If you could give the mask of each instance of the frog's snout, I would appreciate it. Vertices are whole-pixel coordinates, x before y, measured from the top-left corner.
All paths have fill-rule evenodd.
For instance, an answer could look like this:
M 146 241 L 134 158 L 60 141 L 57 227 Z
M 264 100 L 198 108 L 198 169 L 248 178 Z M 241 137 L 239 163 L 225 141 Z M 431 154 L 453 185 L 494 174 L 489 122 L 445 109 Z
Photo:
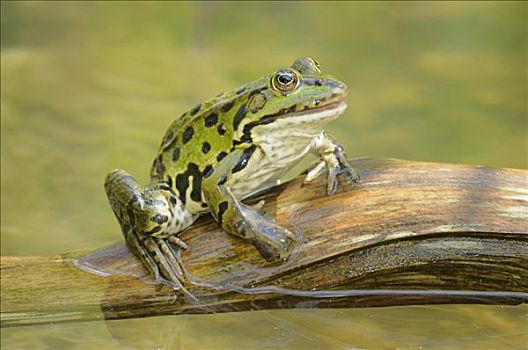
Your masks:
M 345 84 L 339 81 L 336 81 L 334 84 L 334 89 L 333 94 L 339 95 L 343 97 L 344 98 L 347 96 L 348 92 L 348 86 Z

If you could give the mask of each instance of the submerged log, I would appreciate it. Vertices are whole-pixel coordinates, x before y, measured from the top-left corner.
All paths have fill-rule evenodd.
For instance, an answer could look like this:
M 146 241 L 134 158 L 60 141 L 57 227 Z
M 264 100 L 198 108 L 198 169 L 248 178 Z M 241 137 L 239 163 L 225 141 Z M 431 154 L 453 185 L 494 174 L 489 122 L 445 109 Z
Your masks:
M 192 247 L 181 255 L 189 280 L 187 287 L 196 299 L 182 297 L 168 286 L 151 282 L 138 261 L 122 243 L 90 254 L 72 253 L 51 257 L 1 257 L 1 322 L 3 327 L 48 322 L 114 319 L 188 313 L 207 313 L 295 307 L 358 307 L 445 303 L 518 304 L 528 301 L 528 171 L 461 165 L 413 162 L 396 160 L 357 159 L 350 162 L 360 171 L 362 182 L 350 185 L 342 182 L 340 192 L 330 197 L 325 195 L 325 180 L 322 176 L 310 185 L 303 184 L 302 177 L 280 186 L 258 199 L 266 199 L 263 210 L 283 224 L 292 224 L 303 234 L 303 241 L 287 261 L 273 264 L 263 260 L 253 246 L 223 232 L 209 216 L 205 216 L 180 236 Z

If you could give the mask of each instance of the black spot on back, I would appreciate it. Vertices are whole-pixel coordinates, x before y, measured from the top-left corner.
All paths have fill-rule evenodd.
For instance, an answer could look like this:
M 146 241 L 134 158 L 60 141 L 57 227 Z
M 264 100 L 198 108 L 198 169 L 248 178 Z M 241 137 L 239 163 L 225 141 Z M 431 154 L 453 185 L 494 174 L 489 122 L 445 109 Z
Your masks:
M 244 87 L 241 88 L 236 91 L 237 96 L 238 95 L 241 94 L 247 89 Z
M 206 154 L 211 150 L 211 147 L 209 143 L 208 142 L 204 142 L 202 145 L 202 151 L 205 155 Z
M 201 104 L 198 104 L 194 106 L 190 113 L 191 113 L 192 117 L 193 116 L 200 110 L 201 106 Z
M 188 142 L 193 136 L 194 134 L 194 129 L 191 127 L 193 126 L 189 126 L 184 132 L 182 137 L 182 141 L 184 144 Z
M 204 121 L 204 125 L 207 127 L 211 127 L 215 125 L 218 121 L 218 116 L 216 113 L 212 113 L 206 117 Z
M 173 150 L 172 155 L 172 160 L 174 161 L 178 161 L 180 156 L 181 151 L 179 147 L 177 147 Z
M 199 170 L 198 166 L 194 163 L 192 169 L 193 181 L 192 183 L 193 185 L 190 197 L 193 201 L 197 202 L 201 202 L 202 200 L 201 186 L 202 180 L 202 174 Z
M 229 111 L 230 111 L 234 104 L 235 100 L 231 100 L 225 103 L 221 106 L 221 111 L 225 113 Z
M 213 169 L 212 165 L 207 165 L 204 170 L 203 173 L 203 177 L 206 178 L 207 178 L 213 174 Z
M 176 177 L 176 188 L 178 192 L 180 201 L 181 201 L 184 206 L 186 202 L 186 192 L 188 188 L 189 184 L 189 179 L 187 174 L 185 173 L 181 173 L 183 174 L 178 174 Z
M 223 123 L 218 125 L 217 130 L 218 134 L 222 136 L 226 133 L 226 130 L 224 125 Z
M 198 165 L 194 163 L 189 163 L 187 169 L 184 173 L 178 174 L 176 178 L 176 188 L 178 192 L 180 201 L 184 204 L 186 203 L 186 194 L 190 184 L 190 177 L 193 177 L 192 183 L 192 187 L 190 196 L 192 200 L 197 202 L 201 201 L 201 186 L 202 174 L 199 169 Z
M 233 129 L 236 131 L 239 125 L 242 120 L 246 115 L 246 103 L 243 103 L 237 111 L 233 121 Z

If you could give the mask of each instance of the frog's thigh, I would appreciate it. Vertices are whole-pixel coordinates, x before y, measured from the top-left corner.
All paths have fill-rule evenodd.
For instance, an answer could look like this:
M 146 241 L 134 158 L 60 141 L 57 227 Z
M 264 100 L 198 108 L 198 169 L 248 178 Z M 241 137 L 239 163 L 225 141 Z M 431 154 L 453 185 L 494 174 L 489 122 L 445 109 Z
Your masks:
M 106 175 L 104 187 L 111 207 L 119 222 L 126 240 L 128 241 L 136 223 L 134 214 L 131 210 L 135 201 L 142 199 L 142 189 L 138 182 L 128 173 L 120 169 L 116 169 Z
M 160 279 L 160 274 L 175 285 L 179 289 L 183 279 L 177 253 L 167 244 L 166 230 L 171 214 L 164 194 L 157 190 L 145 189 L 144 191 L 134 178 L 124 171 L 116 170 L 107 175 L 105 182 L 105 187 L 109 201 L 121 227 L 128 247 L 142 262 L 156 280 Z M 169 241 L 183 247 L 172 239 L 169 234 Z M 158 206 L 163 198 L 165 205 Z
M 251 167 L 258 167 L 258 162 L 251 162 L 248 158 L 249 150 L 235 150 L 225 157 L 215 167 L 212 172 L 202 183 L 202 190 L 213 216 L 226 231 L 251 242 L 267 260 L 287 259 L 295 242 L 299 239 L 299 235 L 279 226 L 273 219 L 265 215 L 254 208 L 240 202 L 230 189 L 238 173 L 243 170 L 248 172 L 252 171 Z M 259 156 L 260 149 L 251 150 L 251 156 Z M 239 179 L 236 181 L 244 181 Z

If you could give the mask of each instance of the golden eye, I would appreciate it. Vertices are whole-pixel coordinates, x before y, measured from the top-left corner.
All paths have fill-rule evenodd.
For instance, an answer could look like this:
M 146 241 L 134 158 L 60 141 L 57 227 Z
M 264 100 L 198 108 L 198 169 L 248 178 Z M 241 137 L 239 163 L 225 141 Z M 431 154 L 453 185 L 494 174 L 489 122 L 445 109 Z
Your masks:
M 284 95 L 290 93 L 295 90 L 298 86 L 300 81 L 298 73 L 293 70 L 289 69 L 283 69 L 285 70 L 280 70 L 276 72 L 273 76 L 271 80 L 271 85 L 273 89 L 279 92 Z

